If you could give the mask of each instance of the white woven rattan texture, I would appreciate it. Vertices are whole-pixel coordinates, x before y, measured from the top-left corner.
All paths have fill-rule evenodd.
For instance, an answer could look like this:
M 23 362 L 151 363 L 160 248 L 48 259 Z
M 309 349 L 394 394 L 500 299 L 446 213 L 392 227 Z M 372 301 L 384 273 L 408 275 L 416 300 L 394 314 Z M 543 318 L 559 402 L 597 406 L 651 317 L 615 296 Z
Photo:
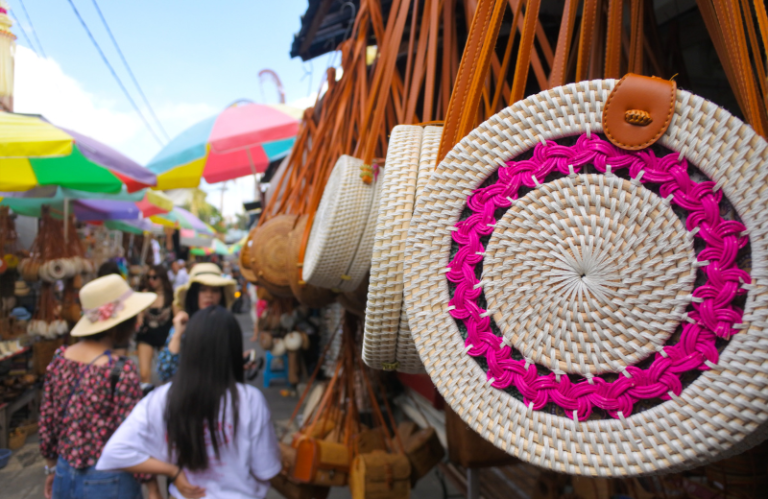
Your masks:
M 371 267 L 371 263 L 378 210 L 381 194 L 383 180 L 386 175 L 386 167 L 379 170 L 371 186 L 374 192 L 369 206 L 361 208 L 368 213 L 364 230 L 354 257 L 346 274 L 346 277 L 342 279 L 337 287 L 344 292 L 354 292 L 360 287 L 363 280 Z
M 401 307 L 400 327 L 398 332 L 396 357 L 398 364 L 397 370 L 401 372 L 417 374 L 425 373 L 425 369 L 417 350 L 410 331 L 405 304 L 403 303 Z M 424 128 L 420 156 L 418 177 L 416 187 L 415 198 L 419 197 L 428 183 L 431 174 L 434 170 L 437 162 L 437 156 L 443 128 L 435 126 L 428 126 Z M 409 258 L 407 244 L 405 258 Z
M 361 160 L 346 155 L 339 158 L 329 178 L 315 216 L 306 249 L 306 255 L 303 267 L 303 279 L 312 285 L 332 289 L 337 287 L 348 270 L 357 250 L 369 216 L 369 208 L 374 193 L 373 186 L 363 183 L 360 177 Z
M 416 205 L 407 243 L 404 293 L 410 326 L 422 361 L 441 394 L 466 423 L 498 447 L 523 460 L 561 472 L 584 475 L 619 476 L 668 472 L 698 466 L 736 454 L 765 439 L 768 414 L 768 273 L 766 266 L 768 219 L 768 191 L 765 187 L 768 174 L 766 143 L 752 129 L 713 103 L 684 91 L 678 91 L 671 124 L 658 143 L 682 155 L 716 183 L 736 209 L 749 234 L 752 260 L 751 279 L 740 333 L 733 336 L 717 362 L 684 389 L 681 395 L 625 418 L 581 421 L 530 409 L 507 392 L 490 387 L 485 371 L 466 352 L 463 337 L 448 310 L 449 291 L 445 273 L 451 250 L 451 229 L 460 217 L 469 195 L 506 161 L 532 148 L 539 141 L 602 131 L 602 107 L 614 85 L 613 79 L 566 85 L 527 98 L 498 113 L 461 141 L 437 168 Z
M 390 136 L 385 167 L 387 172 L 383 183 L 377 218 L 365 318 L 363 358 L 368 366 L 379 369 L 386 368 L 396 360 L 397 338 L 402 301 L 403 288 L 402 283 L 405 242 L 413 209 L 423 131 L 421 126 L 401 125 L 394 128 Z
M 693 238 L 666 201 L 636 182 L 629 182 L 613 175 L 575 175 L 545 184 L 518 200 L 497 223 L 488 245 L 483 270 L 484 289 L 489 309 L 507 341 L 521 352 L 526 360 L 546 367 L 557 374 L 576 373 L 583 375 L 621 371 L 661 349 L 684 317 L 685 309 L 690 302 L 695 276 Z

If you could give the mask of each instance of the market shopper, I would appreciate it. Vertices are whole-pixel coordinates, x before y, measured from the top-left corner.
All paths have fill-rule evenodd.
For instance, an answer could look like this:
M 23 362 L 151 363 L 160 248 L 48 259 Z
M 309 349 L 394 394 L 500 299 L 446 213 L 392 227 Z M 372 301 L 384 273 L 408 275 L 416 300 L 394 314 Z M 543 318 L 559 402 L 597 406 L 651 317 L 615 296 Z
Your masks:
M 173 382 L 155 390 L 142 400 L 108 442 L 97 465 L 97 470 L 119 470 L 168 476 L 172 484 L 170 492 L 174 497 L 264 498 L 269 488 L 268 481 L 281 470 L 280 452 L 266 401 L 259 390 L 244 383 L 242 331 L 235 317 L 221 306 L 211 306 L 194 314 L 187 324 L 178 373 Z
M 179 260 L 175 261 L 173 265 L 172 270 L 174 274 L 174 277 L 172 282 L 174 291 L 188 284 L 190 278 L 188 272 L 186 268 L 186 262 L 180 258 Z
M 170 380 L 177 370 L 179 363 L 179 354 L 187 323 L 191 317 L 198 311 L 213 305 L 221 305 L 229 309 L 234 301 L 236 285 L 235 281 L 223 277 L 221 269 L 217 265 L 208 263 L 196 264 L 192 270 L 188 284 L 176 290 L 174 305 L 176 312 L 173 321 L 173 327 L 164 347 L 158 355 L 158 372 L 160 380 L 164 382 Z
M 141 316 L 139 332 L 136 336 L 139 370 L 143 389 L 150 388 L 152 360 L 155 350 L 164 347 L 172 325 L 173 317 L 172 305 L 173 301 L 173 289 L 168 277 L 167 273 L 163 267 L 158 265 L 150 267 L 143 291 L 150 291 L 157 294 L 157 298 L 150 308 L 143 312 Z
M 47 369 L 40 412 L 39 431 L 41 453 L 46 460 L 45 496 L 49 499 L 76 499 L 92 497 L 123 499 L 141 498 L 141 487 L 132 474 L 125 473 L 96 471 L 95 466 L 108 439 L 141 398 L 141 390 L 137 370 L 132 361 L 114 354 L 115 349 L 125 347 L 136 329 L 136 317 L 156 300 L 156 294 L 134 292 L 121 277 L 112 274 L 96 279 L 83 287 L 79 293 L 84 315 L 71 331 L 71 336 L 82 339 L 76 344 L 58 349 Z

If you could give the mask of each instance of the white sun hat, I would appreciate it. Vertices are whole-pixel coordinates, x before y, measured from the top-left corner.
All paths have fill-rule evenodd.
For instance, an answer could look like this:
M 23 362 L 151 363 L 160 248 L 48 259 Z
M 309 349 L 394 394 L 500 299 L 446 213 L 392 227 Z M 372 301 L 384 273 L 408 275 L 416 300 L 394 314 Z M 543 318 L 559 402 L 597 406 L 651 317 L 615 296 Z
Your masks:
M 117 275 L 111 274 L 94 280 L 83 286 L 79 294 L 83 315 L 71 332 L 72 337 L 82 337 L 94 335 L 108 330 L 117 325 L 137 315 L 151 305 L 157 298 L 156 293 L 149 292 L 145 293 L 132 290 L 126 281 Z

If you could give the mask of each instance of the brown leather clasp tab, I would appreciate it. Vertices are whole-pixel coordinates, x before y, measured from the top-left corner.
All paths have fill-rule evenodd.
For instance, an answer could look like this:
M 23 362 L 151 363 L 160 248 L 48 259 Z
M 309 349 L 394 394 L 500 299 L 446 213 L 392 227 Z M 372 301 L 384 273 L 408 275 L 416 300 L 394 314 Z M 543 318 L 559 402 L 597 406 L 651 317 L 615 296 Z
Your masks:
M 648 147 L 654 143 L 666 132 L 673 114 L 676 92 L 676 82 L 638 75 L 630 73 L 623 77 L 616 85 L 610 94 L 603 109 L 602 125 L 607 138 L 615 145 L 627 150 L 638 150 Z

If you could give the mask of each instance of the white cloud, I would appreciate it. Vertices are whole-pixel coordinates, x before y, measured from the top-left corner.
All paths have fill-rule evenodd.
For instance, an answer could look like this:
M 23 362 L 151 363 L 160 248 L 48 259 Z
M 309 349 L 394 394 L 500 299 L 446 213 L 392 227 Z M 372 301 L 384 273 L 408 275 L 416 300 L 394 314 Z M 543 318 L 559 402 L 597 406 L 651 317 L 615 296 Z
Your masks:
M 119 107 L 117 99 L 125 99 L 116 87 L 112 94 L 117 97 L 106 97 L 87 92 L 78 81 L 66 74 L 57 62 L 50 58 L 42 58 L 26 47 L 17 46 L 16 59 L 14 108 L 16 112 L 40 114 L 53 123 L 79 132 L 101 141 L 143 164 L 159 151 L 160 146 L 146 129 L 140 117 L 125 103 Z M 154 106 L 160 120 L 172 138 L 193 123 L 215 114 L 218 109 L 206 103 L 182 103 L 167 102 Z

